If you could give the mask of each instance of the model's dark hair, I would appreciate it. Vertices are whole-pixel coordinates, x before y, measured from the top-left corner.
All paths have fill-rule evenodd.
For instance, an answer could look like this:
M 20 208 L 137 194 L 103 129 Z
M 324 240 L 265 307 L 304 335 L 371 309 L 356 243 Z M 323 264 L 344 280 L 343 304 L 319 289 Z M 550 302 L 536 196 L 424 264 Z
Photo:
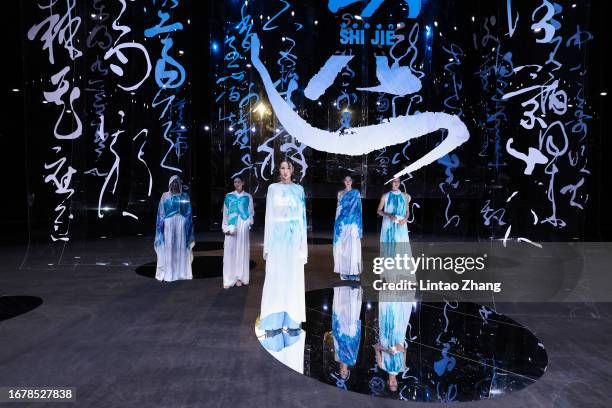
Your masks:
M 294 170 L 295 170 L 293 165 L 288 158 L 285 157 L 279 161 L 278 165 L 279 171 L 282 164 L 283 163 L 287 163 L 287 164 L 293 174 Z

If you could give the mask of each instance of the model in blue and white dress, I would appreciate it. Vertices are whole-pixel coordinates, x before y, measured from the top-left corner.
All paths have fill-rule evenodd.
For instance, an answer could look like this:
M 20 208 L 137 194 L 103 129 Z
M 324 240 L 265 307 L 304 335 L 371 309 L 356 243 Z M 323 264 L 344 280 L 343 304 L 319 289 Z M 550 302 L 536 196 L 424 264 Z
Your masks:
M 361 240 L 363 232 L 362 219 L 362 209 L 361 196 L 360 191 L 352 188 L 352 180 L 348 175 L 344 181 L 346 188 L 338 193 L 338 197 L 336 215 L 334 226 L 333 248 L 334 266 L 334 272 L 340 274 L 342 280 L 358 280 L 362 270 L 362 261 Z
M 399 189 L 400 183 L 398 179 L 392 180 L 392 189 L 383 195 L 379 204 L 377 213 L 383 217 L 380 239 L 380 242 L 394 243 L 399 242 L 409 242 L 407 223 L 409 215 L 409 210 L 410 196 Z
M 157 255 L 156 279 L 160 281 L 170 281 L 192 279 L 192 270 L 191 265 L 193 258 L 192 248 L 195 244 L 195 240 L 191 204 L 189 195 L 183 191 L 181 180 L 178 176 L 171 176 L 169 183 L 169 190 L 162 195 L 158 209 L 154 247 Z
M 388 385 L 392 391 L 396 391 L 398 386 L 396 376 L 406 368 L 406 336 L 410 318 L 412 311 L 416 306 L 414 291 L 387 291 L 379 291 L 378 317 L 379 341 L 375 347 L 377 354 L 377 362 L 380 368 L 389 373 Z M 412 256 L 409 240 L 407 221 L 410 215 L 409 210 L 410 196 L 400 190 L 400 180 L 395 178 L 392 182 L 392 189 L 382 196 L 377 213 L 383 217 L 380 239 L 380 257 Z M 384 271 L 380 276 L 383 281 L 397 283 L 407 280 L 415 280 L 414 270 L 391 268 Z
M 307 229 L 305 199 L 305 195 L 303 187 L 288 180 L 271 184 L 267 190 L 263 255 L 266 262 L 265 269 L 266 273 L 262 295 L 259 330 L 275 330 L 281 328 L 299 328 L 301 323 L 306 320 L 305 299 L 304 265 L 307 261 Z
M 249 283 L 250 240 L 249 235 L 250 228 L 254 221 L 254 211 L 252 195 L 242 190 L 242 179 L 236 178 L 233 183 L 237 187 L 236 191 L 227 194 L 224 200 L 222 229 L 225 234 L 224 247 L 223 270 L 223 285 L 225 289 L 235 285 L 239 286 Z

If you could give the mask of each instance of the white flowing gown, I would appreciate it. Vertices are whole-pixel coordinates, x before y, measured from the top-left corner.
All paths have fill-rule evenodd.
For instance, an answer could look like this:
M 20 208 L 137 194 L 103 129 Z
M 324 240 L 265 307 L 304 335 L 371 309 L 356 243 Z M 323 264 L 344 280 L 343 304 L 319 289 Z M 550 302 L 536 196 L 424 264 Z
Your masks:
M 244 192 L 238 193 L 234 191 L 226 195 L 223 207 L 223 215 L 222 228 L 223 232 L 232 231 L 232 235 L 226 233 L 224 243 L 223 274 L 223 286 L 232 286 L 239 280 L 245 284 L 249 284 L 250 256 L 250 241 L 249 234 L 250 228 L 253 223 L 254 210 L 252 196 L 248 193 Z
M 305 299 L 304 265 L 307 261 L 307 227 L 304 189 L 301 185 L 290 183 L 274 183 L 269 186 L 267 194 L 266 207 L 264 241 L 264 258 L 266 262 L 266 273 L 262 296 L 260 319 L 260 328 L 265 330 L 283 327 L 298 328 L 300 323 L 306 320 Z

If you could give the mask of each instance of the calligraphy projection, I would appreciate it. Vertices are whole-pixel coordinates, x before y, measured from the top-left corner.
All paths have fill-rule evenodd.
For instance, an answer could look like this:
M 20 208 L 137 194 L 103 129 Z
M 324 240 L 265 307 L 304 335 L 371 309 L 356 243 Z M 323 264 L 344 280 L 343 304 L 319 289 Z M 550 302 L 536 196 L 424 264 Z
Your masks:
M 166 145 L 166 150 L 160 163 L 161 167 L 170 171 L 183 172 L 183 159 L 189 147 L 188 125 L 185 113 L 187 101 L 183 89 L 186 79 L 186 71 L 182 64 L 177 58 L 180 53 L 174 46 L 174 35 L 184 29 L 183 23 L 179 21 L 170 22 L 171 15 L 180 5 L 180 1 L 158 3 L 153 1 L 152 10 L 157 11 L 156 15 L 159 19 L 156 24 L 143 31 L 146 38 L 158 38 L 162 48 L 155 65 L 155 81 L 159 89 L 151 101 L 151 106 L 161 112 L 158 118 L 162 128 L 162 137 Z
M 40 254 L 29 253 L 30 265 L 56 266 L 68 262 L 95 262 L 81 253 L 80 243 L 87 239 L 105 239 L 127 235 L 147 234 L 151 231 L 150 214 L 157 209 L 159 189 L 166 189 L 169 174 L 179 172 L 190 174 L 188 157 L 190 120 L 187 70 L 181 60 L 185 53 L 185 22 L 191 19 L 180 2 L 161 2 L 152 0 L 143 5 L 125 0 L 41 0 L 23 6 L 23 20 L 28 22 L 24 37 L 28 39 L 24 57 L 24 74 L 26 78 L 28 157 L 32 171 L 29 181 L 29 199 L 33 221 L 30 225 L 32 243 L 52 244 L 56 242 L 62 245 Z M 96 256 L 105 257 L 102 251 Z
M 335 198 L 338 181 L 351 174 L 364 199 L 379 199 L 391 177 L 401 177 L 402 187 L 412 196 L 410 225 L 414 232 L 476 234 L 479 239 L 514 240 L 535 245 L 547 239 L 580 239 L 589 205 L 593 158 L 589 158 L 591 129 L 595 116 L 590 107 L 588 52 L 594 38 L 589 25 L 589 2 L 496 0 L 471 2 L 403 0 L 306 0 L 240 0 L 222 4 L 224 18 L 210 34 L 210 46 L 193 51 L 210 53 L 213 95 L 200 96 L 212 105 L 214 123 L 206 123 L 206 143 L 210 142 L 211 204 L 217 206 L 232 177 L 241 174 L 256 199 L 262 198 L 268 185 L 274 182 L 279 158 L 288 158 L 295 167 L 295 176 L 310 197 Z M 203 81 L 191 81 L 189 53 L 197 11 L 184 1 L 70 0 L 41 0 L 23 6 L 25 61 L 28 155 L 37 171 L 29 176 L 33 226 L 44 232 L 44 240 L 70 247 L 78 236 L 100 237 L 148 232 L 147 220 L 170 175 L 181 173 L 187 187 L 198 175 L 192 173 L 194 151 L 192 132 L 203 129 L 200 116 L 192 117 L 192 96 Z
M 71 203 L 74 195 L 73 178 L 77 177 L 78 169 L 71 166 L 71 141 L 80 138 L 83 132 L 81 119 L 77 109 L 81 93 L 80 87 L 75 83 L 75 74 L 71 67 L 74 61 L 83 56 L 83 51 L 77 48 L 75 41 L 81 25 L 81 18 L 75 15 L 75 0 L 39 2 L 38 7 L 46 17 L 41 21 L 31 26 L 27 33 L 27 38 L 31 41 L 39 40 L 43 43 L 41 51 L 46 51 L 51 72 L 44 80 L 52 85 L 51 90 L 43 91 L 44 101 L 62 109 L 58 113 L 55 109 L 56 118 L 53 124 L 53 157 L 50 164 L 45 160 L 43 167 L 44 182 L 53 184 L 56 198 L 49 204 L 53 213 L 50 237 L 51 241 L 70 241 L 70 225 L 74 216 Z
M 463 221 L 481 213 L 477 235 L 485 239 L 501 239 L 532 243 L 551 234 L 574 236 L 580 228 L 582 212 L 588 199 L 587 130 L 592 117 L 584 98 L 584 49 L 593 37 L 587 28 L 588 5 L 540 0 L 533 4 L 504 0 L 489 2 L 354 1 L 300 2 L 283 1 L 246 1 L 229 13 L 217 77 L 216 105 L 220 137 L 214 140 L 213 157 L 218 156 L 219 187 L 224 186 L 234 174 L 248 175 L 257 198 L 273 180 L 275 161 L 287 155 L 299 169 L 298 176 L 310 196 L 334 196 L 327 186 L 346 173 L 358 178 L 365 198 L 377 198 L 391 177 L 403 177 L 402 183 L 420 209 L 412 223 L 418 230 L 422 217 L 434 220 L 431 232 L 453 230 L 468 234 L 468 224 Z M 533 203 L 529 208 L 519 204 L 527 200 Z M 520 199 L 508 200 L 514 194 Z

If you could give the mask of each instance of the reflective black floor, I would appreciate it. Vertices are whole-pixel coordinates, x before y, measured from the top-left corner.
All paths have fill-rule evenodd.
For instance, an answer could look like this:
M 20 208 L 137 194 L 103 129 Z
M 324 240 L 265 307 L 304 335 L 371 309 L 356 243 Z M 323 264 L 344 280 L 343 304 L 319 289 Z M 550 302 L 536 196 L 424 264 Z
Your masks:
M 311 245 L 331 245 L 333 244 L 333 240 L 332 238 L 318 237 L 309 237 L 308 240 L 308 244 Z
M 31 296 L 0 296 L 0 321 L 6 320 L 26 313 L 40 306 L 43 302 L 42 298 Z
M 193 251 L 202 251 L 219 250 L 223 250 L 225 244 L 221 241 L 197 241 L 194 246 Z
M 223 275 L 223 256 L 198 256 L 193 258 L 192 269 L 193 279 L 203 279 L 219 277 Z M 151 278 L 155 278 L 156 268 L 156 262 L 151 262 L 135 268 L 136 273 L 144 277 Z M 256 266 L 256 262 L 250 259 L 250 269 L 252 270 Z
M 346 390 L 374 396 L 404 400 L 433 402 L 470 401 L 497 398 L 530 385 L 545 373 L 548 361 L 544 347 L 530 331 L 517 322 L 490 309 L 473 303 L 442 302 L 386 302 L 379 308 L 378 299 L 368 299 L 358 286 L 345 287 L 306 292 L 307 319 L 300 333 L 294 332 L 257 334 L 264 347 L 276 358 L 293 369 L 327 384 Z M 397 375 L 390 375 L 388 371 L 394 371 L 387 361 L 395 359 L 401 362 L 403 356 L 405 362 Z M 389 341 L 394 332 L 405 333 L 403 346 L 397 340 Z M 375 346 L 382 349 L 377 360 Z

